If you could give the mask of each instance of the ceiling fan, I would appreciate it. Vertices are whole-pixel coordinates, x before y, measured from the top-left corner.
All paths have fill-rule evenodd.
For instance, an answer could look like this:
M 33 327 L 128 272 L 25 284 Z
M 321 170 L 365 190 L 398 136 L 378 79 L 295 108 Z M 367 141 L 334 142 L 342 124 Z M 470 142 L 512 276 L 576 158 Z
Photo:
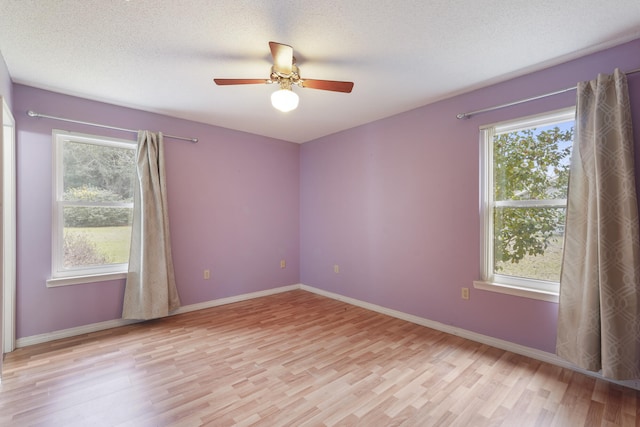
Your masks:
M 347 93 L 351 93 L 354 83 L 352 82 L 310 79 L 302 78 L 299 73 L 299 69 L 296 65 L 296 60 L 293 54 L 293 49 L 291 46 L 275 42 L 269 42 L 269 44 L 274 63 L 271 69 L 271 73 L 269 79 L 225 79 L 215 78 L 214 82 L 218 85 L 268 84 L 277 83 L 280 89 L 272 94 L 271 99 L 273 106 L 281 111 L 286 112 L 290 111 L 296 108 L 298 104 L 298 95 L 293 92 L 292 88 L 293 84 L 303 88 L 308 88 Z

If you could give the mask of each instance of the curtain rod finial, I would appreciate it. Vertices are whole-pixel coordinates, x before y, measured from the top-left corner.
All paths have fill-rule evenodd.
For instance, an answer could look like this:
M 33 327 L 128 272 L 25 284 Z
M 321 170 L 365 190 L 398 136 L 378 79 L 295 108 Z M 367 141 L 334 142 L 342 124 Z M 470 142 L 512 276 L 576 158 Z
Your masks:
M 466 119 L 470 116 L 466 113 L 459 113 L 461 114 L 457 114 L 456 117 L 458 119 Z

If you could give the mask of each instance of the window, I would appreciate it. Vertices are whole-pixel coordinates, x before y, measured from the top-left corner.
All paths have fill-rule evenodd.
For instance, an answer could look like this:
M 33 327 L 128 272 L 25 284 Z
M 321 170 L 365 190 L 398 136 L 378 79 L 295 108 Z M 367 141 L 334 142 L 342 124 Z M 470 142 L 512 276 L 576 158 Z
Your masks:
M 503 123 L 481 128 L 482 157 L 481 182 L 483 234 L 482 261 L 482 282 L 475 282 L 475 287 L 548 300 L 557 300 L 560 276 L 563 244 L 570 157 L 572 145 L 575 110 L 571 109 Z
M 96 281 L 86 277 L 126 272 L 129 254 L 133 200 L 133 186 L 135 170 L 135 143 L 119 140 L 54 130 L 53 134 L 54 144 L 54 184 L 52 272 L 52 280 L 48 280 L 48 286 Z M 82 278 L 74 282 L 72 278 Z

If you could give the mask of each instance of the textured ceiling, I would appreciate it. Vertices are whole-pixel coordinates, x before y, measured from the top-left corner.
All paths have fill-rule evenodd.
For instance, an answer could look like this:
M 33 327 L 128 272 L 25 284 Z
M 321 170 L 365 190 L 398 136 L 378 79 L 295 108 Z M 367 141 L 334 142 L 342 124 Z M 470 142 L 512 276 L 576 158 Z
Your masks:
M 239 0 L 0 0 L 0 48 L 13 82 L 295 142 L 303 142 L 414 108 L 428 103 L 555 64 L 640 37 L 640 0 L 328 0 L 256 1 Z M 269 40 L 292 45 L 303 78 L 355 81 L 352 94 L 293 88 L 301 96 L 299 109 L 284 114 L 270 107 L 270 93 L 276 89 L 275 85 L 216 86 L 211 78 L 268 78 L 270 70 Z

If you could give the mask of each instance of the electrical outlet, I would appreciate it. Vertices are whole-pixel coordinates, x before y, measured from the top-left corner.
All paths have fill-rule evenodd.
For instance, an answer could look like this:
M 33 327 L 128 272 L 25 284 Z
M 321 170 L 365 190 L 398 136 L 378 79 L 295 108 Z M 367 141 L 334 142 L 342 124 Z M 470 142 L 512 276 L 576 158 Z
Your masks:
M 334 273 L 338 273 L 340 272 L 339 265 L 335 264 L 337 265 L 334 265 Z
M 469 300 L 469 288 L 461 288 L 461 298 L 465 300 Z
M 282 269 L 286 268 L 286 260 L 284 259 L 283 258 L 280 262 L 280 268 Z
M 203 277 L 205 280 L 209 280 L 210 278 L 210 271 L 209 269 L 205 269 L 203 273 Z

